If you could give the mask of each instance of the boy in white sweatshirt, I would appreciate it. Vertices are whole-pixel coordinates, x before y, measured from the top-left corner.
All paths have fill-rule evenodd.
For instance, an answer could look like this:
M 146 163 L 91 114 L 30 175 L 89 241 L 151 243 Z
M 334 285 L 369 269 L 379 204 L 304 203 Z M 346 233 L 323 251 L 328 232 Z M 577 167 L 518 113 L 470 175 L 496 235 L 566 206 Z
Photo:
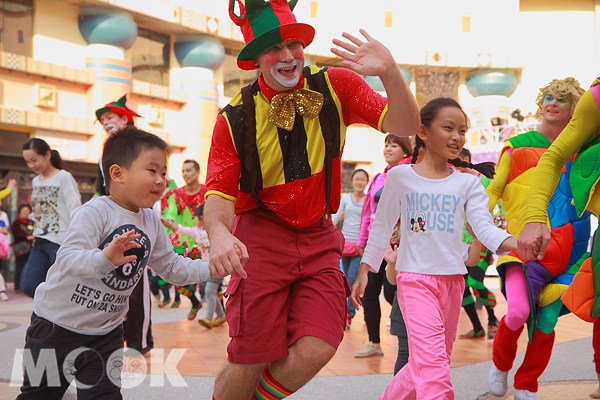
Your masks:
M 77 379 L 78 398 L 100 396 L 113 399 L 121 398 L 120 385 L 123 345 L 123 319 L 128 309 L 128 297 L 145 272 L 149 262 L 155 271 L 167 281 L 180 285 L 192 284 L 222 276 L 209 268 L 209 263 L 182 257 L 176 254 L 156 215 L 150 209 L 165 189 L 167 165 L 168 145 L 156 136 L 133 127 L 129 127 L 109 137 L 104 146 L 102 163 L 110 195 L 94 199 L 77 210 L 73 217 L 55 263 L 48 272 L 46 279 L 36 290 L 31 324 L 27 332 L 24 354 L 24 382 L 18 399 L 60 399 L 73 379 Z M 47 356 L 54 357 L 58 371 L 47 368 L 41 379 L 29 375 L 27 360 L 32 360 L 36 366 Z

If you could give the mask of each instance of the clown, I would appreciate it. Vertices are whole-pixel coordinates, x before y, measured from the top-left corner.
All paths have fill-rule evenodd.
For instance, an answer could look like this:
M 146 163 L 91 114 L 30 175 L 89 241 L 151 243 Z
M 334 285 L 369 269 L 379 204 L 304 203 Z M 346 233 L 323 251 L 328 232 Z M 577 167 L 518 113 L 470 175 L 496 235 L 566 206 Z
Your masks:
M 128 125 L 134 125 L 133 117 L 142 117 L 126 106 L 126 94 L 117 101 L 108 103 L 103 107 L 95 111 L 96 118 L 102 125 L 105 131 L 108 136 L 121 130 Z M 105 186 L 103 172 L 101 166 L 101 157 L 99 161 L 98 177 L 96 187 L 96 192 L 94 197 L 109 195 L 107 188 Z
M 571 203 L 572 195 L 569 189 L 570 165 L 562 173 L 560 187 L 553 193 L 549 218 L 543 219 L 552 228 L 552 245 L 544 260 L 528 262 L 514 251 L 498 260 L 497 268 L 502 280 L 502 290 L 508 302 L 508 312 L 499 323 L 493 349 L 493 362 L 488 381 L 491 393 L 497 396 L 503 396 L 507 389 L 507 377 L 516 356 L 517 342 L 525 324 L 529 321 L 529 343 L 523 363 L 515 375 L 515 399 L 537 399 L 538 379 L 548 364 L 554 341 L 554 329 L 559 315 L 564 311 L 560 297 L 572 279 L 573 274 L 586 256 L 587 244 L 589 237 L 589 214 L 577 216 Z M 540 158 L 557 138 L 570 121 L 574 108 L 584 91 L 575 79 L 567 78 L 563 80 L 554 80 L 541 89 L 536 101 L 538 106 L 537 116 L 543 118 L 537 131 L 531 131 L 508 140 L 502 149 L 496 175 L 486 190 L 489 196 L 490 212 L 494 207 L 501 197 L 509 233 L 519 237 L 524 224 L 530 183 L 537 181 L 532 176 Z
M 214 399 L 280 399 L 288 396 L 304 385 L 331 359 L 343 337 L 346 321 L 346 299 L 349 289 L 339 265 L 344 242 L 341 233 L 334 228 L 329 215 L 337 210 L 340 200 L 340 160 L 349 124 L 360 123 L 401 136 L 409 136 L 418 130 L 419 120 L 417 105 L 389 50 L 362 30 L 366 42 L 344 33 L 350 43 L 336 39 L 332 42 L 341 48 L 331 51 L 344 58 L 343 65 L 351 69 L 304 67 L 304 48 L 312 42 L 315 32 L 311 26 L 297 22 L 292 12 L 297 0 L 246 0 L 244 4 L 231 0 L 230 17 L 242 30 L 246 44 L 238 56 L 238 66 L 245 70 L 261 69 L 258 81 L 242 89 L 218 115 L 213 135 L 208 165 L 205 223 L 211 244 L 210 265 L 223 275 L 233 272 L 226 294 L 229 298 L 226 313 L 231 340 L 228 346 L 228 358 L 215 381 Z M 358 74 L 379 76 L 388 92 L 388 100 L 374 92 Z M 244 268 L 235 253 L 235 245 L 241 250 Z
M 530 198 L 527 214 L 526 224 L 519 239 L 519 253 L 526 259 L 535 259 L 543 261 L 547 258 L 552 244 L 552 233 L 545 224 L 550 196 L 559 182 L 560 172 L 575 153 L 578 153 L 571 168 L 571 186 L 577 215 L 582 215 L 586 209 L 598 217 L 600 210 L 600 201 L 599 192 L 596 188 L 599 172 L 597 165 L 600 128 L 600 78 L 596 78 L 590 89 L 582 96 L 574 111 L 573 117 L 565 129 L 540 160 L 532 179 Z M 585 320 L 594 322 L 593 335 L 594 359 L 596 371 L 600 383 L 600 322 L 598 318 L 600 290 L 600 274 L 598 262 L 600 248 L 596 233 L 591 258 L 584 263 L 573 281 L 573 286 L 563 295 L 563 300 L 573 312 Z M 600 387 L 589 396 L 593 398 L 600 398 Z

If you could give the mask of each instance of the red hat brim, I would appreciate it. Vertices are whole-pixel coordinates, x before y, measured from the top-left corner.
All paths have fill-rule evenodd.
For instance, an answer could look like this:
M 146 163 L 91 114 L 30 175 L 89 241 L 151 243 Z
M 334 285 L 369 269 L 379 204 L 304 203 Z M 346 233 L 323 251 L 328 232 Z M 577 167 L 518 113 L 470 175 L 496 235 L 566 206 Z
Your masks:
M 305 47 L 312 43 L 315 33 L 315 29 L 310 25 L 302 23 L 293 23 L 276 27 L 252 39 L 239 53 L 237 59 L 237 63 L 238 67 L 244 70 L 254 70 L 259 68 L 256 64 L 256 58 L 263 52 L 270 48 L 289 40 L 301 40 Z

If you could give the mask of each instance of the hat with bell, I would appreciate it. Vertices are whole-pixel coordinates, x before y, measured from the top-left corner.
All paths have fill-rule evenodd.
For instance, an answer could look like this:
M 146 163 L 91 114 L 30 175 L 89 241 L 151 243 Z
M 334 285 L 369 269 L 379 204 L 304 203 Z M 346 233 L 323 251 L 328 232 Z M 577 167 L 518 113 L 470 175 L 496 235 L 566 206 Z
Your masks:
M 246 44 L 238 55 L 237 60 L 238 67 L 244 70 L 253 70 L 258 68 L 255 61 L 259 54 L 272 47 L 289 40 L 300 40 L 306 48 L 312 41 L 315 34 L 314 28 L 308 24 L 298 23 L 292 11 L 298 0 L 251 0 L 246 0 L 245 5 L 239 0 L 230 0 L 229 14 L 233 22 L 240 27 Z M 237 1 L 240 9 L 240 16 L 236 15 L 234 9 Z

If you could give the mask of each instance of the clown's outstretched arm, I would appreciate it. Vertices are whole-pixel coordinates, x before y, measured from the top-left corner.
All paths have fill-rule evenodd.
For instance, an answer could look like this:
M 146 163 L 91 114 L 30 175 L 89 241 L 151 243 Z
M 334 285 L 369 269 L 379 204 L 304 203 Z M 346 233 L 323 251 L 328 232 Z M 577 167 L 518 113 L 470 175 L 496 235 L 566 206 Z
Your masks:
M 572 118 L 570 122 L 540 159 L 533 175 L 530 188 L 529 203 L 525 226 L 520 234 L 518 250 L 520 256 L 526 259 L 540 259 L 544 257 L 545 249 L 550 240 L 550 233 L 546 225 L 548 204 L 560 178 L 561 171 L 566 163 L 578 150 L 597 136 L 600 129 L 600 114 L 590 89 L 582 97 L 576 107 Z M 542 244 L 538 254 L 534 254 L 533 246 L 537 240 L 541 240 Z
M 420 120 L 418 106 L 391 53 L 384 45 L 370 36 L 365 30 L 361 29 L 360 32 L 366 40 L 365 42 L 345 32 L 341 35 L 350 41 L 346 42 L 338 39 L 333 39 L 333 43 L 346 51 L 336 48 L 330 49 L 333 53 L 345 59 L 341 64 L 361 75 L 378 76 L 381 80 L 385 88 L 388 100 L 388 113 L 384 116 L 381 127 L 383 131 L 399 136 L 408 136 L 416 134 L 420 124 Z

